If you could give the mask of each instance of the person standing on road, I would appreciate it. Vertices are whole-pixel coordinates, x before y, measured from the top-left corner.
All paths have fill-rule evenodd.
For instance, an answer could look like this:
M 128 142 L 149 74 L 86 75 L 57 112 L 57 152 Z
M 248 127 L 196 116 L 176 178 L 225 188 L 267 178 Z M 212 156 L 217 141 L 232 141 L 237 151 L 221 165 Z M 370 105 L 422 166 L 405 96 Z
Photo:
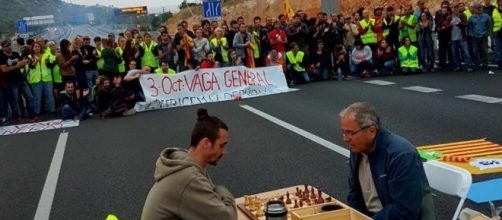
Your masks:
M 190 146 L 188 149 L 172 148 L 167 148 L 162 151 L 156 163 L 155 176 L 154 174 L 155 182 L 147 197 L 144 205 L 141 220 L 171 219 L 200 220 L 207 219 L 230 220 L 237 219 L 236 208 L 234 198 L 230 192 L 223 186 L 214 184 L 211 180 L 206 170 L 207 165 L 216 166 L 219 160 L 226 154 L 226 150 L 229 134 L 227 125 L 221 120 L 215 116 L 208 115 L 207 110 L 200 108 L 197 113 L 197 121 L 192 132 Z
M 83 45 L 82 49 L 83 57 L 83 66 L 85 73 L 87 81 L 87 86 L 88 88 L 92 88 L 96 79 L 97 78 L 99 74 L 97 66 L 97 62 L 98 58 L 96 49 L 94 46 L 90 45 L 91 40 L 89 36 L 84 36 L 83 39 Z
M 348 205 L 357 210 L 376 220 L 399 220 L 434 219 L 434 215 L 432 197 L 428 181 L 419 155 L 414 145 L 404 138 L 382 128 L 379 117 L 375 109 L 370 103 L 358 102 L 352 104 L 340 112 L 340 126 L 343 139 L 350 147 L 350 156 L 349 193 L 347 199 Z
M 473 4 L 473 15 L 469 18 L 468 23 L 467 31 L 472 40 L 473 56 L 472 58 L 476 66 L 480 66 L 484 69 L 488 69 L 487 48 L 488 37 L 491 31 L 491 20 L 490 16 L 483 12 L 483 7 L 480 3 Z
M 502 17 L 502 0 L 498 0 L 497 6 L 493 11 L 491 15 L 493 20 L 493 38 L 495 42 L 495 46 L 496 50 L 495 51 L 495 55 L 496 63 L 501 70 L 502 68 Z

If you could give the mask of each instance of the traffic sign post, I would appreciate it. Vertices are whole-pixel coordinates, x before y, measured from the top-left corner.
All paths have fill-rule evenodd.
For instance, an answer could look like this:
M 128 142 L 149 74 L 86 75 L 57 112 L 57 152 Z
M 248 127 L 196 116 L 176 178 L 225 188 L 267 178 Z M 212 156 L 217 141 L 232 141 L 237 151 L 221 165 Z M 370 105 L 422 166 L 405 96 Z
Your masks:
M 220 20 L 222 17 L 222 5 L 221 0 L 204 0 L 203 3 L 203 12 L 204 18 L 208 19 L 209 20 Z
M 26 20 L 18 20 L 16 24 L 17 29 L 17 33 L 22 34 L 24 34 L 28 32 L 28 25 Z

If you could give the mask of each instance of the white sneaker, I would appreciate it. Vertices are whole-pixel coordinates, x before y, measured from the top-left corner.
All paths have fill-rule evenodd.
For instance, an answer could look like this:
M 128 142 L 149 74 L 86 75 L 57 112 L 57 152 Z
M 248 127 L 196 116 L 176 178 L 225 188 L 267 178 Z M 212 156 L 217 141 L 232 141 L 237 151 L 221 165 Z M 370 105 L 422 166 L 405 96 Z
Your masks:
M 491 70 L 487 73 L 490 75 L 494 75 L 495 74 L 494 71 Z

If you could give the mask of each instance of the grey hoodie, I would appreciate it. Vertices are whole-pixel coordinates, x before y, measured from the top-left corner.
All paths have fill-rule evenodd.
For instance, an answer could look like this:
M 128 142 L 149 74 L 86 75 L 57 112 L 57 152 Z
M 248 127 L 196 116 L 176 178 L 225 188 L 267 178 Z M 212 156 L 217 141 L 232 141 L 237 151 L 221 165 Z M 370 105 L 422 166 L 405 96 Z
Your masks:
M 167 148 L 162 151 L 159 158 L 156 163 L 156 167 L 154 176 L 155 182 L 150 191 L 145 202 L 141 219 L 144 220 L 155 220 L 159 219 L 172 220 L 184 219 L 187 220 L 235 220 L 237 217 L 234 198 L 228 190 L 222 186 L 215 186 L 210 179 L 206 171 L 200 167 L 192 157 L 188 153 L 187 149 L 171 148 Z

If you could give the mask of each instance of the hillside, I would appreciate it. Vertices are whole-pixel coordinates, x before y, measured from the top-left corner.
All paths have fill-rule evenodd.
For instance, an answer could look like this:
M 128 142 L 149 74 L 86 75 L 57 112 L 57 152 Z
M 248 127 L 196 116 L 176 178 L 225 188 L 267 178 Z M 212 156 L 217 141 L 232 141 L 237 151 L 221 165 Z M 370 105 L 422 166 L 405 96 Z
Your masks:
M 251 22 L 255 16 L 261 16 L 263 21 L 268 16 L 276 18 L 280 14 L 284 13 L 284 0 L 225 0 L 222 13 L 225 20 L 229 21 L 242 15 L 247 23 Z M 167 21 L 167 23 L 169 30 L 176 30 L 175 25 L 184 19 L 190 23 L 195 22 L 199 22 L 202 18 L 202 6 L 192 7 L 190 9 L 184 9 L 175 14 L 172 18 Z M 312 0 L 306 1 L 294 0 L 290 0 L 293 10 L 303 9 L 308 15 L 314 15 L 320 11 L 321 5 L 320 0 Z M 192 11 L 193 15 L 189 12 Z

